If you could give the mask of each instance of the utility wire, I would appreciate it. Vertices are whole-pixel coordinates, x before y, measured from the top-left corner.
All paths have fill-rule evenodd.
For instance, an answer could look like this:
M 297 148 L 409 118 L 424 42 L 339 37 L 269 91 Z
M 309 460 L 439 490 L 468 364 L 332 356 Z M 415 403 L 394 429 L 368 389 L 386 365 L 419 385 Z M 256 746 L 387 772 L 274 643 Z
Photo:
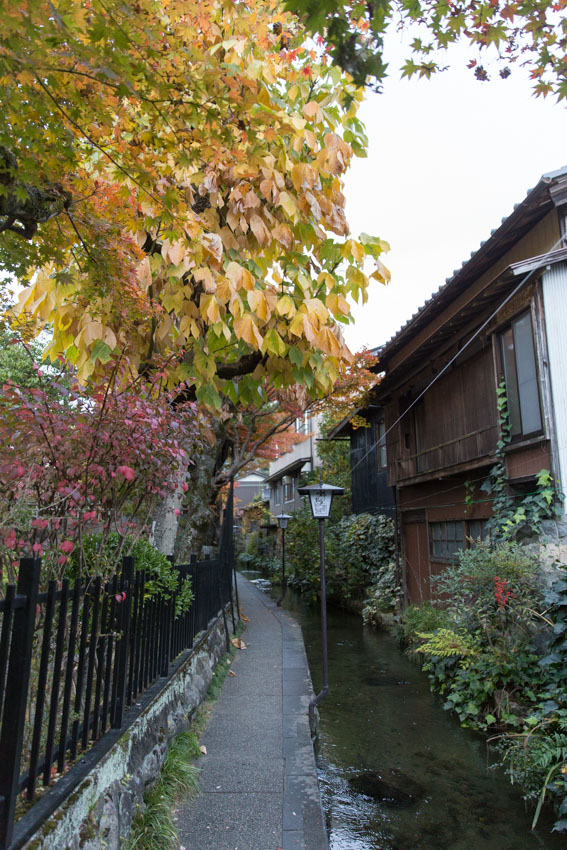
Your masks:
M 543 265 L 545 260 L 541 260 L 543 261 L 535 268 L 528 272 L 513 290 L 476 331 L 465 344 L 431 381 L 426 387 L 385 432 L 380 438 L 373 443 L 367 451 L 351 470 L 352 473 L 368 456 L 378 445 L 384 446 L 386 437 L 424 396 L 438 379 L 448 370 L 455 361 L 490 323 L 498 313 L 517 293 L 539 269 Z M 549 257 L 563 241 L 563 237 L 560 237 L 553 246 L 544 256 L 544 258 Z

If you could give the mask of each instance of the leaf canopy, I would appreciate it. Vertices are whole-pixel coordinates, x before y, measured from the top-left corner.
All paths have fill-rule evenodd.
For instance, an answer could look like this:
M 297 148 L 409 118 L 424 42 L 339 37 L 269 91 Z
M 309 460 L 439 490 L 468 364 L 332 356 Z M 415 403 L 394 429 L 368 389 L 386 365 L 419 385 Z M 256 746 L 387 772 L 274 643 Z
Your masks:
M 328 64 L 324 54 L 306 46 L 303 26 L 271 0 L 241 4 L 223 0 L 55 0 L 29 0 L 23 12 L 17 0 L 6 0 L 0 48 L 0 265 L 29 283 L 18 299 L 17 320 L 30 331 L 50 325 L 54 334 L 46 354 L 54 360 L 63 357 L 75 367 L 79 381 L 99 379 L 120 359 L 134 375 L 161 368 L 166 384 L 190 383 L 204 403 L 217 407 L 222 393 L 234 394 L 234 379 L 238 377 L 238 397 L 246 404 L 255 398 L 260 381 L 277 380 L 279 386 L 305 383 L 315 395 L 328 391 L 351 356 L 336 324 L 350 321 L 347 295 L 365 300 L 372 260 L 383 283 L 387 274 L 378 257 L 388 246 L 378 239 L 348 239 L 342 177 L 353 155 L 364 155 L 366 139 L 355 111 L 362 95 L 350 78 Z
M 333 0 L 286 0 L 286 7 L 302 18 L 307 28 L 328 44 L 328 50 L 334 64 L 351 74 L 357 85 L 370 84 L 379 91 L 388 71 L 383 59 L 384 43 L 394 29 L 408 31 L 413 35 L 408 56 L 402 67 L 402 76 L 430 77 L 446 67 L 446 49 L 457 41 L 466 44 L 470 50 L 468 66 L 479 81 L 488 81 L 493 65 L 503 79 L 511 75 L 513 67 L 524 66 L 530 73 L 536 95 L 554 94 L 560 100 L 567 97 L 567 77 L 566 73 L 567 33 L 566 0 L 426 0 L 378 0 L 338 3 Z

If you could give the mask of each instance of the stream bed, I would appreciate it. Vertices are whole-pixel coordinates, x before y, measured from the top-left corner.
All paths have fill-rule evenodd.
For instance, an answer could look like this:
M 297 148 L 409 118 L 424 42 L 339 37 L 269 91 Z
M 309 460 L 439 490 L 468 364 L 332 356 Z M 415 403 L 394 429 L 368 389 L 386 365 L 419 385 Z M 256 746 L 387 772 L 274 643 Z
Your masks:
M 320 705 L 320 726 L 317 751 L 320 784 L 331 850 L 531 850 L 535 848 L 567 848 L 567 837 L 550 833 L 554 817 L 542 815 L 536 831 L 530 831 L 532 815 L 526 808 L 519 793 L 499 771 L 487 770 L 486 746 L 481 737 L 461 728 L 453 716 L 443 710 L 441 701 L 430 692 L 427 676 L 405 656 L 392 636 L 362 625 L 360 618 L 338 609 L 328 608 L 329 665 L 330 692 Z M 301 596 L 288 590 L 284 605 L 301 623 L 315 691 L 320 689 L 320 619 L 318 606 L 309 606 Z M 242 573 L 268 594 L 271 585 L 257 573 Z M 272 592 L 279 597 L 279 587 Z

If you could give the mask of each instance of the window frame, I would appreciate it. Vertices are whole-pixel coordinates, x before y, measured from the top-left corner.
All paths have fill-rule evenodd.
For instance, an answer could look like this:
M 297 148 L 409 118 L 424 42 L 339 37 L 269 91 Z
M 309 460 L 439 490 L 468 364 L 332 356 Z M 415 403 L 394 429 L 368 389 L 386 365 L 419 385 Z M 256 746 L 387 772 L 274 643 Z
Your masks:
M 376 455 L 378 470 L 386 470 L 388 465 L 387 452 L 386 431 L 385 418 L 383 415 L 381 418 L 377 419 L 375 426 Z
M 520 312 L 505 325 L 498 330 L 497 337 L 497 345 L 499 364 L 498 372 L 505 383 L 511 444 L 542 437 L 545 433 L 545 415 L 537 346 L 532 309 L 528 307 Z M 533 430 L 525 431 L 524 419 L 527 418 L 527 410 L 522 411 L 522 399 L 520 381 L 518 374 L 518 361 L 516 339 L 514 329 L 520 322 L 528 317 L 532 347 L 533 361 L 539 418 L 539 427 Z M 512 351 L 513 363 L 513 375 L 509 374 L 509 362 L 505 348 L 505 337 L 510 334 L 513 347 Z M 533 393 L 529 404 L 534 402 Z
M 283 502 L 286 503 L 290 502 L 294 500 L 294 480 L 293 476 L 283 476 L 281 480 L 282 482 L 282 488 Z
M 489 536 L 486 526 L 488 522 L 488 518 L 470 519 L 452 519 L 428 521 L 428 545 L 430 561 L 437 563 L 455 563 L 461 550 L 470 548 L 473 540 L 486 540 Z M 461 543 L 461 545 L 440 554 L 435 551 L 435 543 L 456 544 Z M 462 527 L 462 537 L 455 534 L 449 535 L 451 525 L 455 533 L 457 524 Z M 479 534 L 475 534 L 472 527 L 478 525 Z M 435 538 L 435 527 L 438 527 L 439 536 Z

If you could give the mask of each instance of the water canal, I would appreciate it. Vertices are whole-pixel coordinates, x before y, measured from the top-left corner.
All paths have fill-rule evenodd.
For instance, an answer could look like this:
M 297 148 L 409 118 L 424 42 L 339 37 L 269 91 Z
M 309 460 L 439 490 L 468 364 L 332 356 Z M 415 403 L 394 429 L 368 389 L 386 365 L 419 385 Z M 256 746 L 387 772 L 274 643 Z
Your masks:
M 487 770 L 486 747 L 480 737 L 463 730 L 430 692 L 427 677 L 402 653 L 393 637 L 363 626 L 359 617 L 331 608 L 328 616 L 330 693 L 320 706 L 320 734 L 318 744 L 319 774 L 331 850 L 482 850 L 531 850 L 535 848 L 566 848 L 566 838 L 551 834 L 552 819 L 541 819 L 537 832 L 530 832 L 531 816 L 517 792 L 499 772 Z M 301 597 L 288 590 L 284 606 L 294 613 L 302 627 L 314 685 L 317 691 L 320 680 L 320 621 L 317 607 L 309 607 Z M 268 593 L 270 585 L 256 573 L 243 573 Z

